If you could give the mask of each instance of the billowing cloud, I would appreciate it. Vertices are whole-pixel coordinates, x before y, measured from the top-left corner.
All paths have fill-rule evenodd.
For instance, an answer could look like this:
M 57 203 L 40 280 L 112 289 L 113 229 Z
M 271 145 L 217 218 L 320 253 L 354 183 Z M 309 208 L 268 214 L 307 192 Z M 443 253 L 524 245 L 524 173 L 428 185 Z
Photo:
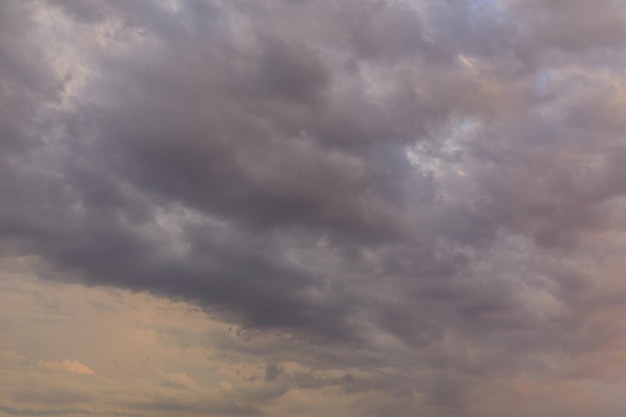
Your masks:
M 626 289 L 620 276 L 626 220 L 624 205 L 625 146 L 624 5 L 615 1 L 489 0 L 453 1 L 217 1 L 9 0 L 0 5 L 0 242 L 4 280 L 19 274 L 40 276 L 37 286 L 78 285 L 147 294 L 198 308 L 214 326 L 203 336 L 177 323 L 148 324 L 124 343 L 149 343 L 151 347 L 131 369 L 117 363 L 130 379 L 152 369 L 158 377 L 145 383 L 159 392 L 109 402 L 129 414 L 289 415 L 424 416 L 569 415 L 580 405 L 587 415 L 618 415 L 619 404 L 608 392 L 624 383 L 622 321 Z M 90 391 L 69 389 L 63 408 L 80 410 L 106 386 L 98 365 L 72 353 L 99 349 L 72 338 L 66 350 L 52 344 L 36 365 L 43 370 L 92 376 Z M 48 320 L 77 323 L 75 313 L 56 302 L 44 288 L 10 292 L 17 299 L 36 300 Z M 173 366 L 164 358 L 180 349 L 211 351 L 212 377 Z M 84 309 L 115 317 L 121 305 L 98 296 Z M 6 410 L 28 410 L 27 397 L 16 392 Z M 0 330 L 15 329 L 16 317 L 0 318 Z M 177 347 L 158 357 L 154 341 Z M 51 397 L 42 389 L 36 392 L 42 408 Z M 512 406 L 536 398 L 531 409 Z M 572 396 L 586 400 L 583 405 L 563 400 Z M 494 388 L 507 402 L 486 395 Z M 330 410 L 309 411 L 321 402 Z M 6 365 L 13 372 L 31 371 Z

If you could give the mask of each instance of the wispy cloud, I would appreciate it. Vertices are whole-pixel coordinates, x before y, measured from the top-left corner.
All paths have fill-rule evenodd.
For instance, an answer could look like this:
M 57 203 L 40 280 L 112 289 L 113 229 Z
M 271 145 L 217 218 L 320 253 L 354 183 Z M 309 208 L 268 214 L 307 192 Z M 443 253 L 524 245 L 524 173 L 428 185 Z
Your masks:
M 37 367 L 43 370 L 51 372 L 65 372 L 82 375 L 95 375 L 94 371 L 85 365 L 75 360 L 66 359 L 61 361 L 51 361 L 39 360 L 37 363 Z

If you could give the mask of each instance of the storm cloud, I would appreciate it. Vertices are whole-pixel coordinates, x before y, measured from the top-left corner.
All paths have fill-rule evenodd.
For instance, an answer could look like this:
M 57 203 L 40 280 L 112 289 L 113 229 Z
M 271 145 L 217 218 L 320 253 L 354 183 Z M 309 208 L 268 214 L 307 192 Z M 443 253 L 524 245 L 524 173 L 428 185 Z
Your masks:
M 234 415 L 273 414 L 264 407 L 295 390 L 339 389 L 344 397 L 365 393 L 371 399 L 348 412 L 365 416 L 423 416 L 574 415 L 575 406 L 563 400 L 576 384 L 622 384 L 624 343 L 622 332 L 626 287 L 622 281 L 626 186 L 625 105 L 626 9 L 618 0 L 289 1 L 8 0 L 0 4 L 0 249 L 4 259 L 25 259 L 42 280 L 128 290 L 193 304 L 214 319 L 232 326 L 245 344 L 214 338 L 224 353 L 252 355 L 265 363 L 250 379 L 258 389 L 245 388 L 210 405 L 171 397 L 110 412 Z M 546 396 L 530 407 L 509 409 L 484 393 L 499 389 L 523 403 L 529 386 L 543 387 Z M 586 414 L 619 415 L 619 408 L 590 399 Z M 11 415 L 32 415 L 27 403 L 0 406 Z M 64 409 L 83 409 L 84 405 L 68 403 Z M 294 362 L 305 367 L 299 370 L 281 364 Z

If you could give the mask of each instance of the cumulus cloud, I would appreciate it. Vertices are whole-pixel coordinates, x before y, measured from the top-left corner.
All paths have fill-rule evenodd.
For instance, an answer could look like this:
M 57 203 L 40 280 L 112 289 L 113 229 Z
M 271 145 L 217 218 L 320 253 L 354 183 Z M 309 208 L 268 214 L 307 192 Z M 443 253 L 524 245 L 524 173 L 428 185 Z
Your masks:
M 552 379 L 543 386 L 569 393 L 571 380 L 623 382 L 607 363 L 620 359 L 625 340 L 619 335 L 626 290 L 620 278 L 624 231 L 624 73 L 625 7 L 616 1 L 352 1 L 177 1 L 5 1 L 0 7 L 0 142 L 0 247 L 7 258 L 26 259 L 44 280 L 144 292 L 194 305 L 236 330 L 210 342 L 258 358 L 259 374 L 245 376 L 255 388 L 239 390 L 242 407 L 227 401 L 212 414 L 256 414 L 293 390 L 339 390 L 354 397 L 368 391 L 372 400 L 350 410 L 356 415 L 500 415 L 501 410 L 473 388 L 504 377 L 514 392 L 528 375 Z M 87 374 L 94 372 L 77 361 L 40 362 L 41 368 Z M 163 388 L 192 388 L 195 379 L 178 372 L 164 374 Z M 153 409 L 184 411 L 184 402 L 172 398 Z

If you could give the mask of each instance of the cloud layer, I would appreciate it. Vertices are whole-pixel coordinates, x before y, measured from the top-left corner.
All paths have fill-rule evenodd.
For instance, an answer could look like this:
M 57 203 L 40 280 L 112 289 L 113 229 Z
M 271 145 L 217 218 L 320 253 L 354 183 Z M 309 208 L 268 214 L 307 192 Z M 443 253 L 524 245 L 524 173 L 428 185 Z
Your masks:
M 42 280 L 143 292 L 196 306 L 216 320 L 238 329 L 236 338 L 216 341 L 222 350 L 258 358 L 265 372 L 246 376 L 255 389 L 237 388 L 240 401 L 186 402 L 183 396 L 166 404 L 146 403 L 133 412 L 230 415 L 269 413 L 271 401 L 295 401 L 289 393 L 306 390 L 368 400 L 341 410 L 337 415 L 389 416 L 620 415 L 606 397 L 597 397 L 598 386 L 616 387 L 623 382 L 623 317 L 626 288 L 621 279 L 625 218 L 624 71 L 625 7 L 611 0 L 331 1 L 314 0 L 202 1 L 14 0 L 0 4 L 0 247 L 7 262 L 26 262 Z M 46 370 L 99 375 L 99 370 L 64 356 L 37 362 Z M 161 384 L 174 392 L 201 389 L 201 384 L 180 370 L 161 371 Z M 0 411 L 16 415 L 29 407 L 16 404 Z M 492 389 L 511 401 L 488 398 Z M 583 407 L 567 399 L 590 397 Z M 534 406 L 511 406 L 534 398 Z

